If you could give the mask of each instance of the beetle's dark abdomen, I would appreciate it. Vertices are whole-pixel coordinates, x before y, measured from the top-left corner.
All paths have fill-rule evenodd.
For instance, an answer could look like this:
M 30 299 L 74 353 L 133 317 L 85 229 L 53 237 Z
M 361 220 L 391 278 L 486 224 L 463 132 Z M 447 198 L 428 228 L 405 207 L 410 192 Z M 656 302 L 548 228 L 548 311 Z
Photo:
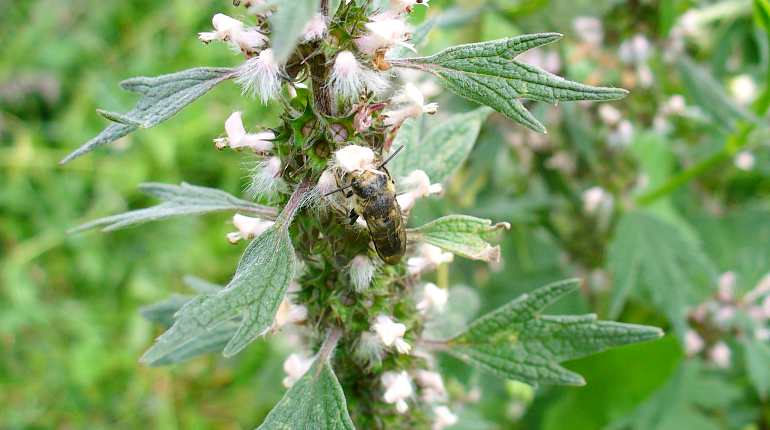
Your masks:
M 386 189 L 385 192 L 363 204 L 362 216 L 366 220 L 371 238 L 378 254 L 387 264 L 397 264 L 404 255 L 406 248 L 406 234 L 400 208 L 396 200 L 394 192 Z

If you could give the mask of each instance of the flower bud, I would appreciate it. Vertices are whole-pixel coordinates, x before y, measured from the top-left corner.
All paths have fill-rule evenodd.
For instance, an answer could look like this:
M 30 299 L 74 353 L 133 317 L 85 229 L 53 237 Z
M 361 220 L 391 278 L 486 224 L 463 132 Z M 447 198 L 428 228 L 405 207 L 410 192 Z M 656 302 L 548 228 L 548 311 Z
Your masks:
M 441 312 L 445 307 L 448 300 L 448 290 L 439 287 L 432 283 L 428 283 L 424 285 L 423 295 L 421 301 L 416 305 L 418 310 L 423 313 L 436 312 Z
M 243 94 L 247 94 L 253 97 L 259 97 L 262 102 L 266 104 L 271 99 L 280 91 L 279 66 L 274 57 L 272 49 L 265 49 L 257 56 L 248 60 L 238 68 L 236 81 L 242 88 Z
M 351 282 L 356 292 L 362 292 L 368 288 L 372 279 L 376 268 L 371 259 L 365 255 L 359 255 L 354 257 L 350 264 L 349 274 Z
M 414 84 L 408 83 L 404 88 L 403 92 L 391 100 L 392 105 L 397 106 L 397 108 L 383 112 L 383 116 L 385 117 L 384 124 L 390 126 L 400 126 L 407 118 L 416 118 L 423 114 L 435 114 L 438 110 L 438 103 L 425 103 L 425 97 Z
M 228 240 L 232 243 L 236 243 L 241 240 L 250 240 L 255 238 L 263 233 L 272 226 L 274 222 L 246 216 L 239 214 L 235 214 L 233 217 L 232 223 L 239 231 L 227 234 Z
M 283 367 L 286 376 L 282 382 L 285 388 L 289 388 L 295 384 L 312 366 L 314 359 L 311 357 L 305 357 L 296 353 L 291 353 L 284 362 Z
M 408 410 L 408 405 L 405 401 L 413 395 L 413 388 L 409 376 L 405 371 L 397 372 L 390 371 L 382 374 L 381 381 L 385 390 L 383 400 L 387 403 L 392 404 L 396 404 L 397 411 L 402 414 Z
M 384 315 L 378 315 L 371 329 L 377 334 L 383 344 L 388 347 L 394 346 L 400 354 L 408 354 L 412 347 L 403 339 L 407 327 L 403 324 L 395 322 L 391 317 Z
M 238 150 L 244 148 L 248 148 L 252 150 L 256 153 L 264 153 L 273 150 L 273 142 L 275 135 L 271 130 L 253 134 L 247 133 L 243 124 L 241 112 L 234 112 L 228 118 L 225 123 L 226 138 L 221 138 L 215 139 L 216 149 L 223 149 L 227 147 Z
M 349 145 L 340 149 L 335 152 L 335 164 L 347 173 L 370 169 L 374 167 L 374 152 L 369 148 L 357 145 Z

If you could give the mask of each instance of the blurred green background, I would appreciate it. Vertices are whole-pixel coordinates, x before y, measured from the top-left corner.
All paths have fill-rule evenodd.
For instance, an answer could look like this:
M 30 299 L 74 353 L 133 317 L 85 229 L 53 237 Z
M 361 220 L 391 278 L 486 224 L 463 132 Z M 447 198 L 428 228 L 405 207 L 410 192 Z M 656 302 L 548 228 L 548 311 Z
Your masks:
M 126 111 L 136 98 L 117 87 L 120 80 L 134 76 L 153 76 L 199 65 L 232 66 L 240 59 L 222 46 L 203 46 L 194 35 L 208 29 L 214 12 L 236 13 L 228 0 L 144 0 L 103 2 L 94 0 L 0 1 L 0 331 L 0 429 L 71 428 L 254 429 L 283 393 L 281 365 L 290 348 L 281 339 L 256 342 L 233 361 L 212 355 L 169 368 L 149 369 L 136 362 L 160 330 L 140 318 L 138 308 L 185 290 L 182 278 L 189 273 L 221 284 L 229 280 L 242 249 L 225 241 L 229 220 L 226 214 L 151 224 L 109 234 L 66 235 L 67 229 L 92 218 L 153 204 L 136 190 L 140 182 L 192 183 L 240 193 L 250 160 L 236 153 L 215 151 L 211 140 L 222 133 L 223 120 L 236 109 L 250 122 L 268 126 L 276 120 L 276 110 L 242 98 L 236 85 L 225 84 L 160 127 L 141 131 L 62 167 L 56 163 L 106 125 L 94 109 Z M 573 194 L 598 183 L 613 191 L 618 208 L 628 207 L 639 174 L 658 182 L 716 150 L 732 135 L 727 118 L 711 111 L 720 105 L 665 58 L 673 26 L 689 9 L 718 6 L 724 9 L 706 23 L 711 30 L 691 37 L 690 53 L 727 92 L 737 76 L 753 77 L 756 94 L 765 86 L 769 48 L 751 1 L 614 0 L 431 0 L 429 10 L 417 9 L 415 25 L 429 16 L 441 17 L 422 52 L 431 53 L 447 45 L 540 31 L 560 31 L 566 38 L 531 61 L 555 65 L 560 74 L 589 83 L 623 86 L 632 90 L 630 98 L 614 104 L 628 124 L 603 123 L 595 105 L 537 106 L 536 111 L 551 132 L 549 160 L 561 151 L 579 161 L 566 177 Z M 415 213 L 415 225 L 443 213 L 462 212 L 511 222 L 514 227 L 503 243 L 504 265 L 497 267 L 458 261 L 447 274 L 452 285 L 472 285 L 479 298 L 475 312 L 492 308 L 547 282 L 577 275 L 589 280 L 587 288 L 601 289 L 606 248 L 611 229 L 569 227 L 582 222 L 550 193 L 555 188 L 548 173 L 523 166 L 548 164 L 539 152 L 524 154 L 520 140 L 533 143 L 537 138 L 495 115 L 486 126 L 467 166 L 449 186 L 446 200 L 424 202 Z M 589 380 L 585 388 L 541 387 L 529 406 L 529 389 L 480 375 L 449 360 L 442 364 L 449 373 L 448 384 L 483 387 L 480 400 L 463 412 L 463 428 L 599 429 L 629 414 L 671 378 L 687 378 L 677 368 L 684 355 L 676 339 L 668 335 L 663 341 L 620 349 L 568 364 Z M 695 194 L 680 189 L 657 204 L 656 213 L 702 239 L 719 272 L 730 269 L 741 247 L 718 240 L 726 224 L 709 221 L 736 208 L 767 209 L 770 167 L 766 144 L 759 143 L 749 172 L 727 163 L 704 174 Z M 724 381 L 742 377 L 727 375 L 697 389 L 715 391 L 721 402 L 685 406 L 716 409 L 718 428 L 747 428 L 767 403 Z M 602 295 L 587 293 L 555 306 L 555 311 L 596 311 L 606 315 Z M 668 326 L 665 319 L 640 300 L 624 311 L 620 320 Z M 700 105 L 699 112 L 656 123 L 666 101 L 684 93 L 688 104 Z M 621 61 L 620 44 L 642 33 L 651 44 L 643 61 Z M 587 44 L 576 17 L 599 17 L 604 37 L 598 45 Z M 444 94 L 437 97 L 446 112 L 460 111 L 467 105 Z M 767 260 L 758 259 L 745 290 L 767 271 Z M 745 252 L 756 256 L 754 242 L 749 231 Z

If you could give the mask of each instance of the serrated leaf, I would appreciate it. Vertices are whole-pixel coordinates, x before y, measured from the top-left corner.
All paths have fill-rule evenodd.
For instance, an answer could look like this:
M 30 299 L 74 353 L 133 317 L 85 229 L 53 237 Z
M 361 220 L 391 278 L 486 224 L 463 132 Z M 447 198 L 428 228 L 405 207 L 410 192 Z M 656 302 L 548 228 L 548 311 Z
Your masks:
M 728 410 L 731 404 L 737 400 L 741 394 L 739 389 L 716 375 L 710 375 L 702 370 L 703 366 L 698 360 L 688 360 L 683 362 L 668 382 L 630 414 L 612 423 L 606 430 L 630 429 L 635 430 L 679 430 L 683 429 L 718 430 L 725 428 L 714 416 L 716 412 Z
M 208 336 L 236 317 L 242 317 L 237 330 L 225 348 L 223 354 L 228 357 L 236 354 L 252 341 L 268 330 L 272 324 L 278 308 L 285 295 L 288 285 L 294 274 L 296 262 L 287 226 L 283 223 L 277 223 L 250 243 L 240 260 L 234 277 L 225 288 L 213 294 L 201 295 L 187 303 L 176 313 L 174 323 L 143 356 L 141 362 L 153 363 L 199 338 Z
M 488 240 L 494 237 L 502 229 L 510 229 L 510 224 L 504 223 L 492 224 L 491 220 L 483 219 L 462 215 L 450 215 L 438 219 L 410 231 L 410 240 L 422 241 L 441 248 L 446 251 L 471 259 L 495 262 L 500 261 L 500 247 L 491 245 Z
M 316 359 L 312 367 L 290 388 L 279 402 L 270 412 L 263 423 L 256 430 L 291 430 L 295 429 L 334 430 L 351 430 L 355 428 L 349 416 L 344 393 L 328 361 Z
M 275 209 L 237 198 L 221 190 L 187 184 L 175 185 L 155 183 L 145 183 L 140 185 L 140 190 L 145 193 L 161 199 L 162 203 L 152 207 L 135 210 L 98 219 L 87 223 L 75 228 L 70 232 L 78 232 L 94 228 L 101 227 L 103 232 L 112 231 L 148 222 L 161 220 L 177 216 L 194 215 L 223 211 L 243 211 L 267 219 L 274 219 L 277 213 Z
M 477 139 L 483 123 L 492 111 L 487 108 L 480 108 L 471 112 L 454 115 L 431 129 L 426 135 L 422 135 L 422 121 L 409 119 L 403 124 L 394 142 L 393 147 L 405 146 L 403 153 L 392 160 L 388 165 L 388 169 L 395 178 L 404 177 L 416 169 L 424 170 L 433 183 L 440 183 L 447 179 L 463 163 L 470 153 Z
M 238 329 L 238 322 L 233 320 L 218 326 L 205 336 L 199 337 L 162 356 L 157 357 L 154 361 L 146 363 L 151 366 L 163 366 L 182 362 L 203 354 L 222 350 Z M 192 300 L 195 296 L 174 294 L 168 299 L 164 301 L 140 308 L 141 315 L 147 320 L 169 327 L 174 323 L 174 315 L 187 303 Z M 195 277 L 185 277 L 185 283 L 200 293 L 214 293 L 223 287 Z
M 664 313 L 672 324 L 678 335 L 682 336 L 686 328 L 685 316 L 687 306 L 697 302 L 709 293 L 715 276 L 713 265 L 702 251 L 699 244 L 695 243 L 670 224 L 652 215 L 640 212 L 632 212 L 625 215 L 620 222 L 608 250 L 608 268 L 614 280 L 609 314 L 612 319 L 619 314 L 632 290 L 640 289 L 650 297 L 653 305 Z
M 283 64 L 289 57 L 294 50 L 307 24 L 318 11 L 320 4 L 320 0 L 277 0 L 272 3 L 278 6 L 277 11 L 270 16 L 269 20 L 271 27 L 271 45 L 276 61 Z
M 617 88 L 595 87 L 567 80 L 538 68 L 515 60 L 516 56 L 530 49 L 554 42 L 563 36 L 557 33 L 538 33 L 486 42 L 462 45 L 448 48 L 432 56 L 399 60 L 391 62 L 395 66 L 415 68 L 432 73 L 440 78 L 447 88 L 459 95 L 468 99 L 488 106 L 535 131 L 545 133 L 545 128 L 523 105 L 519 99 L 525 99 L 553 103 L 562 101 L 597 100 L 611 100 L 624 98 L 628 91 Z
M 98 135 L 63 159 L 61 163 L 66 163 L 95 149 L 125 136 L 141 127 L 146 128 L 154 126 L 168 119 L 218 84 L 234 76 L 234 70 L 227 68 L 194 68 L 170 74 L 154 77 L 139 77 L 126 80 L 121 83 L 121 88 L 143 95 L 132 110 L 124 114 L 99 110 L 99 114 L 116 123 L 107 127 Z
M 595 315 L 555 316 L 544 316 L 540 314 L 547 305 L 578 287 L 579 280 L 569 280 L 548 285 L 533 291 L 476 320 L 465 332 L 447 342 L 446 349 L 448 353 L 474 366 L 500 376 L 532 384 L 554 384 L 581 385 L 585 383 L 582 377 L 560 366 L 560 362 L 583 357 L 614 347 L 655 339 L 663 336 L 659 328 L 606 321 L 598 321 Z

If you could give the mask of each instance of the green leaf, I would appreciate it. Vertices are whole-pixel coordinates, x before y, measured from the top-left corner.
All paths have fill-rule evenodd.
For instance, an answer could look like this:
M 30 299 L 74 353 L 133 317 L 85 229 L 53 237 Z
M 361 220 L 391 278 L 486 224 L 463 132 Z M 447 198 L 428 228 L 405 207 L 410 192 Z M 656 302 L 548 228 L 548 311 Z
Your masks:
M 760 398 L 767 399 L 768 392 L 770 389 L 770 347 L 764 342 L 752 339 L 745 339 L 742 343 L 744 350 L 744 359 L 750 382 L 757 391 Z
M 233 279 L 225 288 L 213 294 L 201 295 L 186 303 L 176 314 L 174 323 L 143 356 L 141 362 L 152 363 L 199 338 L 209 336 L 237 317 L 242 317 L 236 333 L 232 337 L 223 352 L 226 357 L 234 356 L 251 342 L 270 328 L 278 308 L 285 295 L 288 285 L 294 274 L 296 265 L 294 252 L 288 232 L 287 223 L 279 222 L 251 242 L 242 256 Z
M 722 85 L 710 73 L 694 63 L 689 57 L 682 56 L 677 62 L 681 78 L 687 93 L 694 102 L 708 114 L 714 124 L 728 131 L 734 130 L 737 121 L 744 120 L 752 122 L 760 122 L 753 115 L 735 103 L 731 97 L 727 94 Z
M 203 354 L 222 350 L 238 329 L 238 323 L 234 320 L 218 326 L 205 336 L 198 337 L 174 350 L 170 350 L 165 354 L 146 364 L 152 366 L 163 366 L 182 362 Z M 170 327 L 174 321 L 174 315 L 186 304 L 192 300 L 194 296 L 174 294 L 167 300 L 141 308 L 140 313 L 145 319 Z M 185 284 L 202 294 L 209 294 L 222 290 L 220 286 L 195 277 L 185 277 Z
M 577 287 L 579 280 L 569 280 L 548 285 L 524 295 L 475 321 L 467 331 L 447 342 L 446 349 L 448 353 L 474 366 L 500 376 L 532 384 L 544 383 L 550 384 L 583 385 L 586 381 L 580 376 L 562 367 L 557 363 L 590 355 L 613 347 L 660 338 L 663 333 L 659 328 L 598 320 L 594 314 L 575 316 L 541 316 L 542 310 L 551 303 Z
M 180 186 L 156 183 L 145 183 L 140 185 L 140 191 L 160 199 L 164 202 L 152 207 L 135 210 L 94 220 L 75 228 L 70 232 L 78 232 L 94 228 L 102 228 L 102 232 L 112 231 L 148 222 L 161 220 L 173 217 L 188 215 L 198 215 L 212 212 L 227 211 L 243 211 L 262 218 L 274 219 L 277 213 L 274 208 L 255 204 L 251 202 L 237 198 L 221 190 L 182 183 Z
M 766 31 L 770 31 L 770 0 L 753 0 L 754 19 L 758 26 Z
M 514 60 L 516 56 L 530 49 L 559 40 L 563 35 L 556 33 L 541 33 L 520 36 L 492 41 L 450 47 L 430 57 L 411 58 L 391 61 L 394 66 L 416 68 L 437 75 L 450 90 L 463 97 L 488 106 L 537 132 L 545 133 L 545 128 L 523 105 L 519 99 L 525 99 L 553 103 L 562 101 L 597 100 L 611 100 L 624 98 L 628 91 L 617 88 L 595 87 L 570 81 L 533 66 Z
M 639 212 L 630 212 L 621 219 L 608 250 L 608 268 L 614 280 L 614 285 L 609 311 L 610 318 L 615 318 L 621 311 L 631 291 L 637 288 L 646 293 L 654 306 L 666 315 L 679 335 L 683 335 L 686 327 L 686 307 L 699 301 L 710 292 L 715 276 L 713 265 L 702 251 L 699 245 L 691 240 L 672 225 L 650 214 Z
M 740 390 L 716 375 L 711 375 L 703 371 L 703 365 L 697 360 L 686 360 L 667 383 L 629 415 L 618 420 L 608 427 L 607 430 L 631 429 L 636 430 L 679 430 L 683 429 L 718 430 L 725 428 L 713 416 L 728 409 L 741 395 Z
M 316 359 L 314 365 L 290 388 L 279 402 L 271 411 L 257 430 L 281 430 L 298 429 L 337 430 L 353 430 L 354 426 L 349 416 L 344 393 L 328 361 Z
M 320 4 L 320 0 L 279 0 L 272 3 L 278 6 L 277 11 L 270 16 L 269 20 L 271 28 L 271 45 L 276 61 L 283 64 L 289 57 L 294 50 L 307 24 L 318 11 Z
M 500 259 L 500 247 L 489 244 L 487 240 L 494 237 L 502 229 L 510 229 L 510 224 L 504 223 L 492 224 L 491 220 L 483 219 L 462 215 L 450 215 L 438 219 L 410 231 L 410 240 L 422 241 L 434 245 L 454 254 L 476 260 L 480 260 L 497 263 Z
M 432 182 L 439 183 L 445 181 L 467 158 L 475 144 L 483 123 L 492 111 L 487 108 L 480 108 L 471 112 L 454 115 L 434 127 L 423 137 L 422 132 L 422 120 L 409 119 L 402 126 L 394 142 L 393 147 L 405 146 L 403 152 L 389 163 L 388 168 L 392 175 L 397 178 L 406 176 L 414 170 L 419 169 L 424 170 Z
M 121 87 L 129 91 L 137 93 L 142 96 L 133 109 L 125 114 L 103 111 L 97 111 L 103 116 L 116 123 L 107 127 L 98 135 L 63 159 L 61 163 L 66 163 L 95 149 L 125 136 L 139 128 L 147 128 L 152 127 L 170 118 L 187 105 L 193 102 L 218 84 L 234 76 L 234 69 L 224 68 L 194 68 L 171 74 L 154 77 L 139 77 L 126 80 L 121 83 Z

